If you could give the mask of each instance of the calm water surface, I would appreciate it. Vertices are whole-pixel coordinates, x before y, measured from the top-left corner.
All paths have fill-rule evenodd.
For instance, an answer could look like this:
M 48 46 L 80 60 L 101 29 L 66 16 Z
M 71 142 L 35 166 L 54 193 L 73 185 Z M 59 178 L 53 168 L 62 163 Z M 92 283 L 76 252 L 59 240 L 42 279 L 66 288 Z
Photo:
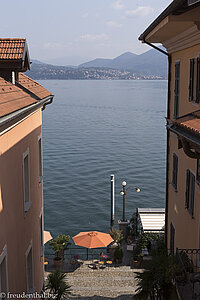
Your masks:
M 164 207 L 165 195 L 165 159 L 166 131 L 165 126 L 167 87 L 167 81 L 64 81 L 50 80 L 40 82 L 55 95 L 53 104 L 49 105 L 43 113 L 43 140 L 44 162 L 44 192 L 45 214 L 45 229 L 50 231 L 55 236 L 60 233 L 74 235 L 81 231 L 93 230 L 108 231 L 110 222 L 110 174 L 115 174 L 116 182 L 116 220 L 122 217 L 122 198 L 119 193 L 121 189 L 121 183 L 124 179 L 131 188 L 127 191 L 126 204 L 126 218 L 130 218 L 136 207 Z M 137 186 L 141 188 L 141 193 L 136 193 L 133 188 Z

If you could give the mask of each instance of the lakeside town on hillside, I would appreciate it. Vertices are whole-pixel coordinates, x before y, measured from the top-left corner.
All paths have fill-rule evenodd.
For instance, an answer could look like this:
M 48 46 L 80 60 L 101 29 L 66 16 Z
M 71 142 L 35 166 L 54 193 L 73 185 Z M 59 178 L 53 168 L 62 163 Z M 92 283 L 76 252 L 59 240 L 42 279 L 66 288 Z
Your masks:
M 27 71 L 27 75 L 34 79 L 39 80 L 49 79 L 72 80 L 166 80 L 168 76 L 156 75 L 143 75 L 135 74 L 130 71 L 115 69 L 107 68 L 92 68 L 94 67 L 86 68 L 79 68 L 75 69 L 64 67 L 58 67 L 42 64 L 44 65 L 34 64 L 32 70 Z
M 169 64 L 166 127 L 167 142 L 166 149 L 166 177 L 165 208 L 137 207 L 136 211 L 128 211 L 131 220 L 127 219 L 126 209 L 127 183 L 123 180 L 120 193 L 122 208 L 122 218 L 116 222 L 115 217 L 115 175 L 110 175 L 110 228 L 109 232 L 92 231 L 81 231 L 72 237 L 62 232 L 56 237 L 44 226 L 45 211 L 43 201 L 43 191 L 42 114 L 48 114 L 48 110 L 54 99 L 54 95 L 39 83 L 25 74 L 31 67 L 28 44 L 25 38 L 0 38 L 0 217 L 0 299 L 6 299 L 69 299 L 100 300 L 107 299 L 128 300 L 132 299 L 151 300 L 190 300 L 200 299 L 200 105 L 200 0 L 175 0 L 139 35 L 139 41 L 147 44 L 167 57 Z M 112 77 L 124 76 L 128 79 L 136 79 L 126 72 L 117 75 L 117 71 L 93 71 L 94 78 L 108 79 Z M 82 214 L 89 208 L 85 205 L 80 208 Z M 84 70 L 83 75 L 90 78 L 90 71 Z M 141 193 L 140 187 L 134 187 L 134 193 Z M 166 51 L 156 46 L 159 42 L 165 47 Z M 71 189 L 78 188 L 71 185 L 68 193 L 73 196 Z M 156 130 L 152 128 L 152 137 Z M 122 7 L 121 1 L 117 7 Z M 66 215 L 71 213 L 69 208 Z M 50 126 L 54 127 L 53 120 Z M 141 112 L 145 115 L 145 110 Z

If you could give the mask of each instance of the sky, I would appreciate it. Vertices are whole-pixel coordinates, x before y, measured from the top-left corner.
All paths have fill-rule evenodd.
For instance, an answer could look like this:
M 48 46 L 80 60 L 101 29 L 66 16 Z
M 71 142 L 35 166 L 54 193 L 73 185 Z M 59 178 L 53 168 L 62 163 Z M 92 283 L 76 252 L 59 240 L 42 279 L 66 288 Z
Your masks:
M 127 51 L 138 54 L 148 51 L 150 47 L 138 41 L 138 37 L 152 22 L 171 2 L 170 0 L 68 0 L 12 0 L 8 1 L 1 1 L 1 12 L 0 25 L 1 37 L 18 37 L 27 39 L 31 59 L 58 64 L 72 64 L 76 65 L 91 59 L 100 58 L 113 58 Z

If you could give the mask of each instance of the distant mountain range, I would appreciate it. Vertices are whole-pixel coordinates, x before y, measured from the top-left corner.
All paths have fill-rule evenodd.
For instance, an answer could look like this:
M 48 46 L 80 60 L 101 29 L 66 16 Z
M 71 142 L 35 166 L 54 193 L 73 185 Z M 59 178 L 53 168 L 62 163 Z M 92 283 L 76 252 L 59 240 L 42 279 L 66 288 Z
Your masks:
M 160 77 L 161 78 L 165 78 L 167 75 L 167 57 L 163 54 L 159 52 L 152 48 L 151 50 L 139 55 L 129 52 L 124 53 L 117 57 L 113 59 L 108 59 L 98 58 L 84 63 L 77 66 L 60 66 L 52 65 L 41 62 L 37 60 L 32 60 L 31 70 L 26 74 L 34 79 L 137 79 L 141 77 L 147 77 L 147 79 Z
M 94 67 L 101 67 L 117 69 L 124 70 L 132 71 L 138 74 L 143 75 L 155 75 L 166 76 L 167 74 L 167 57 L 163 54 L 153 49 L 150 50 L 140 55 L 137 55 L 133 53 L 129 52 L 124 53 L 121 55 L 113 59 L 96 59 L 82 64 L 78 67 L 87 67 L 85 68 Z

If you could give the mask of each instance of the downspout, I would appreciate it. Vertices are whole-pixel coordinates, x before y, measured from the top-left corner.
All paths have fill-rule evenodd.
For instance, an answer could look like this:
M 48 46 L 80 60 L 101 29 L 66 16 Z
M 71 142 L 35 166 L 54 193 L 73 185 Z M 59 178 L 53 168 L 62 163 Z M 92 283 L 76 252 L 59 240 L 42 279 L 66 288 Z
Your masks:
M 47 102 L 43 105 L 42 110 L 42 111 L 45 110 L 46 106 L 52 103 L 53 102 L 53 98 L 55 96 L 52 96 L 52 98 Z
M 165 208 L 165 244 L 167 248 L 168 234 L 168 191 L 169 173 L 169 131 L 167 128 L 167 144 L 166 163 L 166 189 Z M 170 119 L 170 98 L 171 90 L 170 92 L 171 86 L 171 55 L 165 51 L 150 43 L 145 40 L 145 38 L 143 38 L 143 42 L 160 52 L 168 56 L 168 94 L 167 113 L 167 120 Z

